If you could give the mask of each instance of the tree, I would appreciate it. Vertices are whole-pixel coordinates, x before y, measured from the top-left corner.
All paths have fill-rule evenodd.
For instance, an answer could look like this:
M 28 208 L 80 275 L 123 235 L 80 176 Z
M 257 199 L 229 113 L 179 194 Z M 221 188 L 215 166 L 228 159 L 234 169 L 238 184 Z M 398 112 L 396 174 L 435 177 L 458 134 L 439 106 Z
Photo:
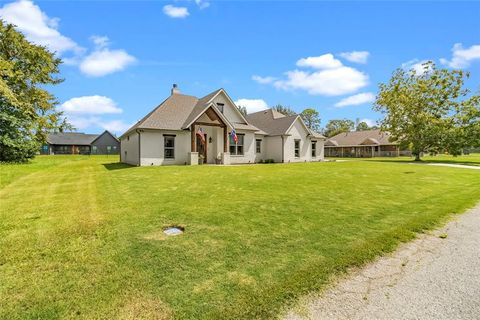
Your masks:
M 272 109 L 287 116 L 294 115 L 296 115 L 296 112 L 292 110 L 289 106 L 284 106 L 280 104 L 275 105 L 277 106 L 272 107 Z
M 355 124 L 352 120 L 346 119 L 342 119 L 338 120 L 330 120 L 327 124 L 324 133 L 327 137 L 331 137 L 336 135 L 340 133 L 347 132 L 354 130 L 355 126 Z
M 237 108 L 244 117 L 247 116 L 247 110 L 245 106 L 237 106 Z
M 446 151 L 454 155 L 459 155 L 464 147 L 478 145 L 480 138 L 479 122 L 480 118 L 480 95 L 470 95 L 470 91 L 463 87 L 465 79 L 469 77 L 469 73 L 459 70 L 437 69 L 432 61 L 423 64 L 423 72 L 417 73 L 413 70 L 396 69 L 388 83 L 380 84 L 378 97 L 374 105 L 374 110 L 382 112 L 384 117 L 381 121 L 381 129 L 390 133 L 392 139 L 400 143 L 401 147 L 408 147 L 415 156 L 415 160 L 419 161 L 421 153 L 426 152 L 434 153 Z
M 47 133 L 54 130 L 61 130 L 72 127 L 62 118 L 62 113 L 56 111 L 55 107 L 58 103 L 55 97 L 45 89 L 45 85 L 56 85 L 64 80 L 55 77 L 59 72 L 58 66 L 62 62 L 44 47 L 29 43 L 22 34 L 15 30 L 13 25 L 7 24 L 0 20 L 0 161 L 25 161 L 33 157 L 39 149 L 40 145 L 45 142 Z
M 321 121 L 320 117 L 319 112 L 312 108 L 308 108 L 304 110 L 303 110 L 300 115 L 303 120 L 308 128 L 312 130 L 317 132 L 320 131 L 320 125 Z
M 356 126 L 355 130 L 358 131 L 364 131 L 372 129 L 368 126 L 368 124 L 367 123 L 362 121 L 363 122 L 359 122 Z

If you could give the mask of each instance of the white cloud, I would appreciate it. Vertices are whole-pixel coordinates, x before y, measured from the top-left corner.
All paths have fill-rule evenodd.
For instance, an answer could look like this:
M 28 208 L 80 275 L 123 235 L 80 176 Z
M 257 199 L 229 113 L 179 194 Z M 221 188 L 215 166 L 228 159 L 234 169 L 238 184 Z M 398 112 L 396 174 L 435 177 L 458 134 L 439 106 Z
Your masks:
M 364 122 L 370 127 L 371 127 L 376 125 L 376 122 L 374 120 L 365 118 L 364 119 L 360 119 L 359 122 Z
M 73 115 L 74 116 L 67 116 L 67 121 L 70 123 L 78 130 L 101 128 L 103 130 L 107 130 L 111 132 L 117 133 L 121 133 L 130 128 L 133 124 L 126 123 L 122 120 L 102 120 L 101 118 L 94 116 L 85 117 Z
M 365 93 L 361 93 L 351 96 L 344 98 L 334 105 L 339 108 L 347 106 L 359 105 L 373 102 L 375 99 L 375 95 L 372 93 L 369 92 Z
M 89 76 L 98 77 L 113 73 L 124 69 L 135 62 L 136 60 L 133 56 L 129 55 L 125 50 L 120 49 L 112 50 L 107 47 L 109 43 L 108 37 L 92 36 L 92 40 L 97 48 L 82 60 L 79 67 L 80 67 L 81 72 Z
M 313 95 L 317 95 L 334 96 L 352 93 L 368 85 L 368 75 L 355 69 L 350 67 L 343 66 L 339 68 L 330 69 L 312 72 L 308 72 L 296 70 L 287 72 L 287 79 L 275 81 L 273 86 L 284 90 L 297 89 L 304 90 Z
M 239 99 L 234 103 L 238 106 L 242 106 L 246 108 L 247 109 L 247 113 L 251 113 L 263 110 L 268 109 L 268 104 L 262 99 Z
M 300 67 L 310 67 L 318 69 L 329 69 L 338 68 L 342 66 L 342 64 L 339 60 L 334 58 L 333 54 L 328 53 L 320 56 L 312 57 L 302 58 L 297 61 L 296 65 Z
M 448 66 L 448 67 L 460 69 L 469 67 L 473 60 L 480 60 L 480 45 L 473 45 L 469 48 L 463 48 L 462 43 L 458 43 L 453 46 L 452 51 L 452 58 L 450 61 L 444 58 L 440 59 L 441 63 Z
M 354 51 L 350 52 L 344 52 L 339 54 L 340 56 L 349 61 L 352 62 L 364 64 L 367 63 L 368 58 L 369 56 L 369 52 L 367 51 Z
M 25 35 L 28 40 L 36 44 L 45 46 L 51 50 L 61 54 L 67 52 L 72 52 L 76 54 L 81 53 L 84 49 L 79 46 L 71 39 L 63 35 L 58 31 L 59 23 L 59 19 L 49 17 L 36 5 L 31 1 L 23 0 L 9 3 L 0 8 L 0 18 L 9 23 L 16 25 L 19 30 Z
M 415 74 L 420 76 L 429 71 L 430 68 L 426 68 L 423 64 L 427 63 L 430 60 L 423 60 L 413 59 L 401 64 L 401 67 L 406 70 L 410 70 L 415 71 Z
M 112 99 L 104 96 L 94 95 L 92 96 L 85 96 L 72 98 L 63 103 L 60 108 L 63 111 L 68 114 L 115 114 L 122 113 L 122 109 L 120 109 Z
M 271 83 L 276 80 L 276 78 L 268 76 L 266 77 L 262 77 L 257 75 L 253 75 L 251 79 L 261 84 L 267 84 Z
M 185 7 L 176 7 L 172 5 L 165 5 L 163 8 L 163 13 L 172 18 L 184 18 L 188 16 L 189 14 L 188 9 Z
M 195 2 L 200 9 L 204 9 L 209 7 L 210 5 L 211 4 L 207 1 L 203 0 L 195 0 Z
M 106 130 L 113 132 L 121 133 L 125 131 L 133 125 L 134 124 L 128 123 L 126 123 L 122 120 L 116 120 L 104 121 L 98 120 L 95 124 L 100 127 Z

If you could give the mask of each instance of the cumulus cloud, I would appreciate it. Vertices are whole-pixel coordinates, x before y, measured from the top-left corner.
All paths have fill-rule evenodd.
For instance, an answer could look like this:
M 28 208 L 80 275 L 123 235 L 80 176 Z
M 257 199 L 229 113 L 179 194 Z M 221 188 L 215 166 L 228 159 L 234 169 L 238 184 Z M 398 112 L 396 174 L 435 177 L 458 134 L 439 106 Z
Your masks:
M 117 133 L 121 133 L 129 128 L 134 124 L 127 123 L 122 120 L 103 120 L 99 117 L 95 116 L 87 116 L 67 115 L 67 119 L 76 129 L 81 130 L 89 129 L 93 130 L 96 128 L 100 128 L 103 130 L 107 130 L 111 132 Z
M 234 103 L 238 106 L 241 106 L 246 108 L 247 109 L 247 113 L 251 113 L 263 110 L 268 109 L 268 104 L 262 99 L 246 99 L 242 98 L 244 99 L 239 99 Z
M 79 69 L 80 67 L 81 72 L 89 76 L 98 77 L 107 75 L 124 69 L 128 66 L 136 62 L 135 58 L 122 49 L 112 50 L 108 48 L 109 42 L 108 37 L 93 36 L 91 39 L 94 43 L 96 47 L 95 50 L 85 57 L 80 63 Z
M 367 51 L 354 51 L 350 52 L 344 52 L 339 54 L 341 57 L 351 62 L 363 64 L 367 63 L 368 58 L 370 53 Z
M 122 111 L 111 98 L 97 95 L 91 96 L 85 96 L 72 98 L 66 101 L 61 105 L 60 109 L 68 114 L 115 114 L 122 113 Z
M 372 93 L 369 92 L 365 93 L 361 93 L 347 97 L 341 100 L 335 104 L 335 107 L 341 108 L 342 107 L 350 106 L 359 105 L 373 102 L 375 99 L 375 95 Z
M 172 18 L 185 18 L 190 15 L 189 14 L 188 9 L 185 7 L 178 7 L 171 5 L 165 5 L 163 8 L 163 13 Z
M 304 90 L 313 95 L 317 95 L 334 96 L 352 93 L 368 85 L 368 75 L 355 69 L 350 67 L 343 66 L 338 68 L 316 71 L 312 72 L 296 70 L 286 72 L 287 78 L 286 80 L 279 80 L 274 82 L 274 86 L 277 88 L 286 90 L 297 89 Z
M 210 5 L 211 4 L 207 1 L 203 0 L 195 0 L 195 2 L 200 9 L 204 9 L 209 7 Z
M 9 23 L 16 25 L 18 29 L 25 35 L 28 40 L 36 44 L 45 46 L 60 55 L 66 52 L 71 52 L 78 54 L 85 50 L 71 39 L 63 35 L 59 31 L 59 19 L 49 17 L 36 5 L 32 1 L 26 0 L 20 0 L 9 3 L 0 8 L 0 18 Z
M 259 76 L 257 75 L 253 75 L 251 79 L 261 84 L 269 84 L 276 80 L 276 78 L 268 76 L 266 77 Z
M 452 59 L 448 60 L 444 58 L 440 59 L 440 62 L 445 65 L 452 68 L 460 69 L 469 67 L 471 63 L 475 60 L 480 60 L 480 45 L 473 45 L 468 48 L 463 48 L 462 43 L 458 43 L 453 46 L 452 51 Z
M 310 67 L 318 69 L 327 69 L 338 68 L 342 66 L 342 64 L 339 60 L 334 58 L 333 54 L 328 53 L 320 56 L 312 57 L 302 58 L 297 61 L 296 65 L 300 67 Z
M 368 85 L 369 79 L 367 74 L 354 68 L 343 65 L 341 61 L 335 58 L 331 52 L 323 55 L 304 58 L 299 59 L 296 63 L 297 66 L 306 68 L 308 70 L 301 70 L 297 69 L 285 72 L 286 79 L 279 79 L 272 77 L 261 77 L 256 75 L 252 76 L 253 80 L 259 83 L 266 84 L 271 84 L 278 89 L 287 90 L 303 90 L 312 95 L 334 96 L 353 93 Z
M 359 122 L 364 122 L 370 127 L 372 127 L 376 125 L 376 121 L 372 120 L 373 119 L 363 118 L 365 119 L 360 119 Z
M 428 62 L 429 62 L 429 60 L 425 60 L 413 59 L 401 64 L 401 67 L 406 70 L 410 70 L 414 71 L 416 75 L 422 75 L 430 70 L 430 68 L 423 65 Z

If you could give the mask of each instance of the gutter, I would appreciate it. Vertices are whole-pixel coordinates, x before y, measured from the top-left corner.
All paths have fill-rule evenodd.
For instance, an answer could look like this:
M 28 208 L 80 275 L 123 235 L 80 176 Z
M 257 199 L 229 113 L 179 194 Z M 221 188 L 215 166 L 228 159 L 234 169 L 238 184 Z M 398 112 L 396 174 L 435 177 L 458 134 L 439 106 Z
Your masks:
M 140 132 L 142 132 L 138 129 L 134 130 L 137 132 L 138 136 L 138 156 L 139 158 L 138 162 L 138 166 L 141 166 L 141 137 Z

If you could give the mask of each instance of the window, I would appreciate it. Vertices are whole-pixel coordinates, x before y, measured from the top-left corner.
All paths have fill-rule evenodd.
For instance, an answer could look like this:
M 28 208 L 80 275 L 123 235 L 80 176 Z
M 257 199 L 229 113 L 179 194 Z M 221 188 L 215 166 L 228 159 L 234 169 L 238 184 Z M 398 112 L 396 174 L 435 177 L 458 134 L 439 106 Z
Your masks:
M 93 145 L 95 146 L 92 146 L 92 154 L 97 154 L 97 146 Z
M 111 146 L 107 146 L 107 154 L 110 154 L 111 153 L 111 149 L 112 147 Z
M 173 136 L 164 136 L 164 158 L 167 159 L 174 159 L 175 157 L 175 137 Z
M 117 151 L 117 146 L 113 146 L 113 152 L 116 153 Z
M 236 145 L 235 142 L 230 134 L 229 133 L 230 152 L 231 155 L 244 155 L 244 134 L 237 134 L 238 141 Z
M 297 158 L 301 157 L 300 156 L 300 140 L 295 140 L 294 143 L 294 156 Z
M 216 104 L 218 109 L 222 114 L 224 111 L 224 104 L 222 103 L 218 103 Z
M 311 155 L 313 159 L 314 158 L 316 157 L 316 146 L 317 142 L 316 141 L 312 141 L 312 151 Z
M 130 136 L 128 134 L 127 139 L 128 142 L 130 137 Z
M 261 139 L 257 139 L 256 142 L 256 153 L 261 153 L 261 144 L 262 140 Z
M 49 149 L 48 145 L 43 145 L 42 148 L 42 153 L 48 153 L 48 149 Z

